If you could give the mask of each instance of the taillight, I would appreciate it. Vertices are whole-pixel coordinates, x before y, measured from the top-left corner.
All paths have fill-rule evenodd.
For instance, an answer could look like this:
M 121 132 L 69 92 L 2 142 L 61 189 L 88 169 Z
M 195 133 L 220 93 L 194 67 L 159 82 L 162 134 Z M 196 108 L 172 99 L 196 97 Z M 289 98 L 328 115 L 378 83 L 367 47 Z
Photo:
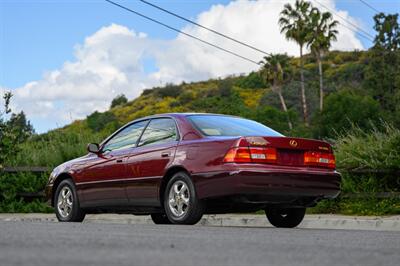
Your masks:
M 224 158 L 224 162 L 237 162 L 242 163 L 251 162 L 251 157 L 250 153 L 249 148 L 245 147 L 240 147 L 242 148 L 233 148 L 228 151 Z
M 247 163 L 276 163 L 277 157 L 277 153 L 275 148 L 248 147 L 238 147 L 236 148 L 231 148 L 227 153 L 224 158 L 224 162 Z
M 311 151 L 309 151 L 304 153 L 304 163 L 305 165 L 316 166 L 325 167 L 334 169 L 336 167 L 334 154 L 332 153 L 326 153 Z

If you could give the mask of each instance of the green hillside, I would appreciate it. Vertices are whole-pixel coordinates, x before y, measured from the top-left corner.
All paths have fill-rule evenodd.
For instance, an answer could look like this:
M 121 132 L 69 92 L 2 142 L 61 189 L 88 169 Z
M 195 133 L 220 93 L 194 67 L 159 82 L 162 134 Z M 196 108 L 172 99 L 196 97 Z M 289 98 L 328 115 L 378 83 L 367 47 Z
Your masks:
M 399 66 L 387 64 L 386 76 L 382 76 L 375 64 L 381 60 L 393 60 L 393 55 L 399 63 L 400 53 L 394 52 L 387 58 L 370 51 L 359 51 L 347 52 L 331 51 L 324 57 L 325 101 L 322 113 L 318 107 L 319 95 L 318 70 L 314 58 L 310 55 L 305 55 L 305 83 L 308 107 L 311 111 L 309 117 L 310 125 L 306 126 L 302 120 L 298 76 L 298 58 L 290 58 L 290 63 L 294 68 L 290 78 L 281 89 L 288 108 L 287 114 L 283 111 L 277 94 L 259 72 L 252 72 L 247 75 L 230 77 L 199 82 L 175 84 L 144 90 L 139 97 L 130 101 L 114 100 L 112 108 L 105 112 L 94 112 L 85 119 L 47 133 L 32 136 L 17 146 L 5 160 L 3 165 L 26 166 L 44 166 L 53 167 L 61 163 L 86 153 L 86 144 L 92 142 L 99 142 L 125 123 L 147 115 L 172 112 L 210 112 L 236 115 L 256 120 L 289 136 L 309 137 L 327 140 L 334 145 L 338 167 L 342 169 L 400 169 L 400 132 L 398 128 L 400 120 L 400 109 L 397 103 L 400 97 Z M 0 211 L 41 211 L 46 210 L 42 203 L 36 202 L 27 205 L 21 201 L 15 201 L 17 191 L 35 192 L 41 189 L 46 181 L 46 174 L 32 184 L 33 176 L 25 174 L 14 176 L 2 176 L 0 181 L 3 191 L 10 191 L 0 205 Z M 365 214 L 377 214 L 400 213 L 399 200 L 395 199 L 382 200 L 371 198 L 364 200 L 349 200 L 344 198 L 334 201 L 322 202 L 314 211 L 319 212 L 331 212 Z M 380 179 L 373 175 L 355 175 L 344 173 L 343 192 L 363 192 L 400 191 L 398 184 L 400 179 L 398 175 L 386 176 Z M 381 90 L 375 81 L 385 82 L 386 79 L 393 80 L 394 91 Z M 288 116 L 293 124 L 292 131 L 288 125 Z
M 6 165 L 54 166 L 74 157 L 84 154 L 86 144 L 90 142 L 98 142 L 124 124 L 135 119 L 148 115 L 172 112 L 209 112 L 236 115 L 256 120 L 277 130 L 289 136 L 310 137 L 333 141 L 337 136 L 355 126 L 365 129 L 372 129 L 381 125 L 383 120 L 396 125 L 398 116 L 390 110 L 386 110 L 373 96 L 374 92 L 367 87 L 365 77 L 368 73 L 369 64 L 371 57 L 369 52 L 356 51 L 352 52 L 340 52 L 334 51 L 327 54 L 324 61 L 326 91 L 325 102 L 325 108 L 321 113 L 318 109 L 318 88 L 317 67 L 314 59 L 310 56 L 305 57 L 306 79 L 306 89 L 311 125 L 307 128 L 301 119 L 298 73 L 294 71 L 293 78 L 282 89 L 289 110 L 288 114 L 294 126 L 291 131 L 288 126 L 286 113 L 282 111 L 277 94 L 271 90 L 271 85 L 265 83 L 260 73 L 255 72 L 242 76 L 234 76 L 221 79 L 211 79 L 207 81 L 169 85 L 144 90 L 138 98 L 116 106 L 105 112 L 101 113 L 96 111 L 84 120 L 76 121 L 69 125 L 40 135 L 35 135 L 20 145 L 21 149 L 28 152 L 18 153 L 8 159 Z M 291 64 L 296 65 L 298 58 L 291 58 Z

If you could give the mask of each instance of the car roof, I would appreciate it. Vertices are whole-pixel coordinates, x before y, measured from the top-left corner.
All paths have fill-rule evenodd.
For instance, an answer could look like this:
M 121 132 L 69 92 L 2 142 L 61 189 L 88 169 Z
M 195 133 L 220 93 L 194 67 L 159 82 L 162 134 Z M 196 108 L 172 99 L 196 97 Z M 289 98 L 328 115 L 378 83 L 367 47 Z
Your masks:
M 223 116 L 238 117 L 236 116 L 224 114 L 210 113 L 205 113 L 187 112 L 183 112 L 181 113 L 165 113 L 157 114 L 139 118 L 135 120 L 152 119 L 150 118 L 165 117 L 167 116 L 172 117 L 178 117 L 196 115 L 210 115 L 219 116 Z

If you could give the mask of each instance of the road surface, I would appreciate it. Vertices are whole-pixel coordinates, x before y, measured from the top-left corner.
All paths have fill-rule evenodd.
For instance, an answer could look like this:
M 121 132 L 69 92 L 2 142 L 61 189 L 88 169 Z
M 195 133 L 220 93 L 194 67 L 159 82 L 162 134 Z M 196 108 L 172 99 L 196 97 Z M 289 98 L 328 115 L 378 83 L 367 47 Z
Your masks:
M 89 223 L 78 224 L 43 222 L 20 222 L 0 221 L 0 265 L 192 265 L 356 265 L 398 265 L 400 258 L 400 232 L 389 232 L 346 230 L 292 229 L 204 226 L 150 225 L 137 224 Z

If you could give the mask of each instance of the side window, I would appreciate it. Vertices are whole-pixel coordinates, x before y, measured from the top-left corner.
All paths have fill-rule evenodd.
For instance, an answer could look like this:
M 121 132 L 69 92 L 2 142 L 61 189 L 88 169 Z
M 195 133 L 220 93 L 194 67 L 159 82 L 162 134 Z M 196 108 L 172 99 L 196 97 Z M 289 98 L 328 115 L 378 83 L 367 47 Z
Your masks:
M 107 142 L 103 148 L 103 151 L 109 150 L 110 151 L 122 149 L 132 147 L 134 147 L 144 128 L 148 122 L 148 120 L 144 121 L 143 121 L 132 124 L 128 126 L 118 133 L 112 138 Z
M 139 145 L 140 146 L 157 144 L 169 142 L 177 140 L 177 134 L 175 122 L 169 118 L 159 118 L 151 120 L 149 124 L 146 128 L 140 140 Z

